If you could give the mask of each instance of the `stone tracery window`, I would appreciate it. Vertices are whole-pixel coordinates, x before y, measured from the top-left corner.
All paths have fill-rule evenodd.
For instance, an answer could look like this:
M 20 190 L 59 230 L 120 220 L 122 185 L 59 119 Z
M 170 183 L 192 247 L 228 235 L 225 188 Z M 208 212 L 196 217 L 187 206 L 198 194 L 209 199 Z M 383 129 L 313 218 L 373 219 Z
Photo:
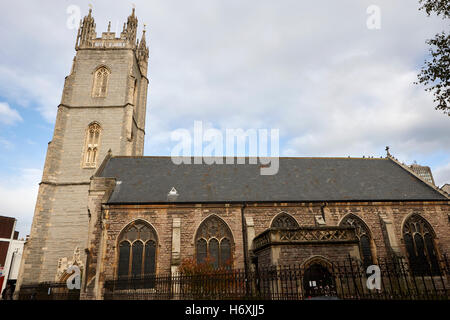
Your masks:
M 231 231 L 224 221 L 218 217 L 213 215 L 202 222 L 197 231 L 195 240 L 196 246 L 196 257 L 197 263 L 203 263 L 207 257 L 212 258 L 212 263 L 215 268 L 222 267 L 230 267 L 232 262 L 232 253 L 233 239 Z
M 274 228 L 284 229 L 297 228 L 299 227 L 299 225 L 295 218 L 288 214 L 284 212 L 280 212 L 274 219 L 271 224 L 271 227 Z
M 352 214 L 349 214 L 341 221 L 340 226 L 351 226 L 355 227 L 356 235 L 359 241 L 360 252 L 364 266 L 368 266 L 373 264 L 373 259 L 371 247 L 371 239 L 370 232 L 366 224 L 358 217 Z
M 118 273 L 119 278 L 131 276 L 132 277 L 137 277 L 147 275 L 154 275 L 156 271 L 156 254 L 157 240 L 155 231 L 151 226 L 144 222 L 139 220 L 130 224 L 121 234 L 119 240 L 119 250 Z
M 100 125 L 97 123 L 93 123 L 89 125 L 87 130 L 84 159 L 84 167 L 95 168 L 97 163 L 100 139 L 101 129 Z
M 110 74 L 107 68 L 105 67 L 99 67 L 94 74 L 94 79 L 92 95 L 94 97 L 106 97 L 107 89 L 109 74 Z
M 414 214 L 405 221 L 403 228 L 403 237 L 411 269 L 415 274 L 430 275 L 430 274 L 435 275 L 440 273 L 440 270 L 434 241 L 435 235 L 431 225 L 422 217 L 417 214 Z

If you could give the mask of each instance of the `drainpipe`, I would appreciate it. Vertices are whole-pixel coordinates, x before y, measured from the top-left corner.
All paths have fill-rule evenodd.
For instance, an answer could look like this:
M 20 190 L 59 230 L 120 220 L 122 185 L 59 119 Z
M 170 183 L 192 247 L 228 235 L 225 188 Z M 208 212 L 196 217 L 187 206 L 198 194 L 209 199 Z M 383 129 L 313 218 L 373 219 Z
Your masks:
M 325 214 L 324 209 L 327 205 L 327 203 L 325 202 L 323 202 L 320 208 L 322 217 L 325 222 L 326 222 L 325 218 Z
M 244 267 L 246 280 L 248 275 L 248 254 L 247 235 L 245 221 L 244 211 L 247 206 L 247 202 L 243 202 L 242 205 L 241 209 L 242 229 L 243 246 L 244 252 Z M 246 286 L 248 291 L 248 285 L 247 281 L 246 281 Z

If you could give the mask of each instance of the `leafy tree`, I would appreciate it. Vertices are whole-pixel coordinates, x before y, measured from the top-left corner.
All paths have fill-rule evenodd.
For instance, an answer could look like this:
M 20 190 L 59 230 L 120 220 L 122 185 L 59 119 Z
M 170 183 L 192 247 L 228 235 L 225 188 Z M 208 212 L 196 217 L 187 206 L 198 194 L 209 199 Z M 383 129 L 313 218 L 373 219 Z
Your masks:
M 436 110 L 441 110 L 446 114 L 450 116 L 450 35 L 444 31 L 435 35 L 434 39 L 427 40 L 426 43 L 430 45 L 430 49 L 429 50 L 431 55 L 430 59 L 426 61 L 421 71 L 418 75 L 419 82 L 426 86 L 425 90 L 433 93 L 435 102 L 437 103 Z M 429 17 L 433 12 L 444 19 L 450 18 L 450 0 L 418 0 L 421 5 L 420 10 L 425 10 Z

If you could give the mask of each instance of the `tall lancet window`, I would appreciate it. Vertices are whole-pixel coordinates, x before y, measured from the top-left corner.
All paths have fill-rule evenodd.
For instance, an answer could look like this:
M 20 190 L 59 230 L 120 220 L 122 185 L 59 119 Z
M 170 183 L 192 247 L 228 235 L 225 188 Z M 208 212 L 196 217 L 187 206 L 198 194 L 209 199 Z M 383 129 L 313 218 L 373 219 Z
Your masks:
M 95 168 L 97 164 L 99 148 L 100 140 L 101 128 L 98 123 L 91 123 L 87 129 L 86 140 L 84 159 L 84 167 Z
M 365 223 L 360 218 L 353 214 L 349 214 L 341 221 L 340 226 L 351 226 L 355 227 L 356 236 L 359 239 L 360 253 L 364 266 L 368 266 L 373 264 L 373 258 L 371 246 L 371 235 L 369 229 Z
M 93 97 L 106 97 L 109 74 L 109 70 L 105 67 L 101 67 L 96 70 L 96 71 L 94 75 L 93 92 L 92 93 Z
M 157 236 L 153 227 L 143 221 L 138 220 L 138 221 L 133 222 L 125 228 L 119 237 L 118 242 L 118 277 L 132 277 L 151 276 L 156 274 L 156 260 Z
M 414 214 L 405 221 L 403 228 L 403 238 L 411 268 L 414 273 L 420 275 L 436 275 L 440 274 L 440 271 L 437 252 L 435 244 L 435 234 L 433 229 L 429 223 L 422 217 L 417 214 Z
M 214 268 L 224 267 L 229 268 L 232 266 L 232 248 L 234 244 L 231 231 L 225 222 L 217 216 L 213 215 L 203 221 L 199 227 L 196 234 L 196 257 L 197 263 L 204 263 L 207 258 L 209 258 Z

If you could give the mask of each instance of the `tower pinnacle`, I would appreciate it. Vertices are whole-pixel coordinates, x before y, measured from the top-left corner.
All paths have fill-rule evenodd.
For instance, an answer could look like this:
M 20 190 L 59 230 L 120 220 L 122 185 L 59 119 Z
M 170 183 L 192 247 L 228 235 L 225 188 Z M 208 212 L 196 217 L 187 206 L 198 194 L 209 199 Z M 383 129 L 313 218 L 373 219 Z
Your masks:
M 92 44 L 92 40 L 96 38 L 96 29 L 95 31 L 96 25 L 94 19 L 92 16 L 92 8 L 90 8 L 89 11 L 88 15 L 83 18 L 80 22 L 80 26 L 78 30 L 78 33 L 76 43 L 76 49 L 80 46 L 91 46 Z
M 146 31 L 145 29 L 146 25 L 144 23 L 144 27 L 141 39 L 138 45 L 138 47 L 136 53 L 137 59 L 139 63 L 142 72 L 145 74 L 147 73 L 148 60 L 149 54 L 149 50 L 146 44 L 146 38 L 145 33 L 146 35 Z

